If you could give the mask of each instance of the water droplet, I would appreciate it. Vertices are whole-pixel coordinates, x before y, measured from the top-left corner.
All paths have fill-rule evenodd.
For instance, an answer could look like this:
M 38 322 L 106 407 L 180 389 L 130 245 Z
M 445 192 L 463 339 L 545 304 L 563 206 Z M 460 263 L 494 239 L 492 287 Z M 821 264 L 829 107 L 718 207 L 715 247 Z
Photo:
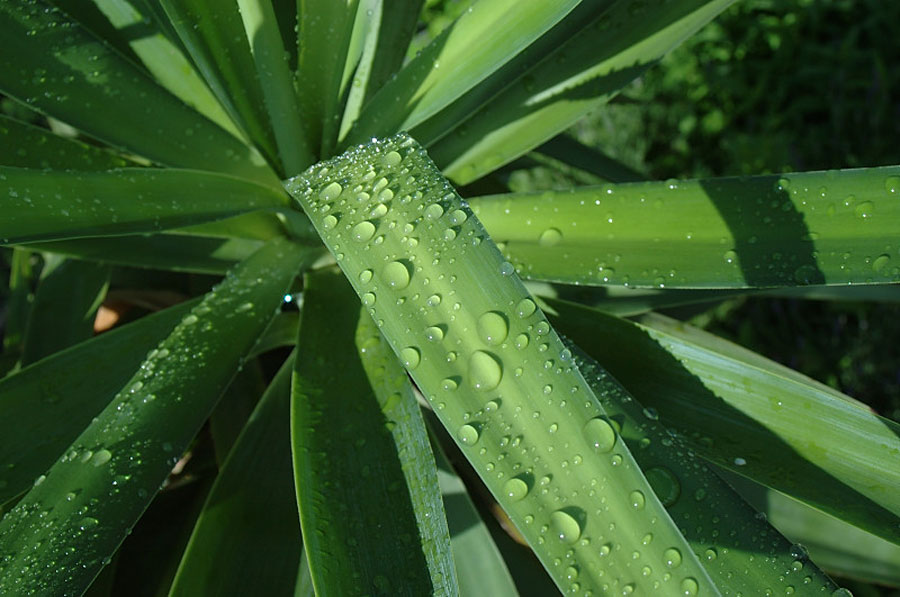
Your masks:
M 372 238 L 376 230 L 375 225 L 369 221 L 362 221 L 353 227 L 352 232 L 352 237 L 359 242 L 367 242 Z
M 664 563 L 670 568 L 676 568 L 680 566 L 682 562 L 682 556 L 680 552 L 677 548 L 669 548 L 664 551 L 663 558 Z
M 845 588 L 839 588 L 832 592 L 831 597 L 853 597 L 852 592 Z
M 581 535 L 581 528 L 577 520 L 567 512 L 563 510 L 557 510 L 550 515 L 550 524 L 554 534 L 562 542 L 570 545 L 575 543 Z
M 94 453 L 90 461 L 93 466 L 97 467 L 101 466 L 106 463 L 110 460 L 112 456 L 111 452 L 105 449 L 101 449 Z
M 432 326 L 425 329 L 426 338 L 430 341 L 434 342 L 438 342 L 442 340 L 444 336 L 444 332 L 442 328 L 438 326 Z
M 665 468 L 661 467 L 654 467 L 645 471 L 645 475 L 651 487 L 664 506 L 668 507 L 676 502 L 680 494 L 680 484 L 677 478 L 672 472 Z
M 367 292 L 362 295 L 362 304 L 365 306 L 370 307 L 374 305 L 376 301 L 376 295 L 371 292 Z
M 643 493 L 638 490 L 633 490 L 629 495 L 629 500 L 633 508 L 640 510 L 644 508 L 645 504 L 645 497 Z
M 483 341 L 490 345 L 499 345 L 506 339 L 508 332 L 508 325 L 505 316 L 498 312 L 494 311 L 489 311 L 481 315 L 478 320 L 477 324 L 479 335 Z
M 528 494 L 529 490 L 528 484 L 520 478 L 516 477 L 508 480 L 503 487 L 503 494 L 511 500 L 514 501 L 520 501 Z
M 384 162 L 386 165 L 391 167 L 399 165 L 402 160 L 402 158 L 398 152 L 394 151 L 391 151 L 384 155 Z
M 895 194 L 900 193 L 900 176 L 890 176 L 885 179 L 885 189 L 888 193 Z
M 441 296 L 438 294 L 433 294 L 426 300 L 426 304 L 431 307 L 437 307 L 441 302 Z
M 492 355 L 486 352 L 478 350 L 473 352 L 469 360 L 469 378 L 472 385 L 476 390 L 487 391 L 494 389 L 499 385 L 502 377 L 502 368 L 498 359 Z
M 443 380 L 441 386 L 443 390 L 448 391 L 454 391 L 458 388 L 458 383 L 453 377 L 448 377 Z
M 529 343 L 529 338 L 527 334 L 523 333 L 517 336 L 515 340 L 515 344 L 518 349 L 523 349 L 527 347 Z
M 382 276 L 387 285 L 396 290 L 401 290 L 407 287 L 410 281 L 410 275 L 406 265 L 399 261 L 394 261 L 387 264 L 382 271 Z
M 500 264 L 499 272 L 500 270 L 501 275 L 507 276 L 511 275 L 515 272 L 515 268 L 509 261 L 505 261 Z
M 79 528 L 84 531 L 95 527 L 100 523 L 96 518 L 90 517 L 84 517 L 79 522 Z
M 459 428 L 457 436 L 460 442 L 465 445 L 473 445 L 479 440 L 479 433 L 475 426 L 465 424 Z
M 747 463 L 746 459 L 745 459 L 741 457 L 738 457 L 734 458 L 733 463 L 737 466 L 745 466 Z
M 873 202 L 869 201 L 863 201 L 856 205 L 854 209 L 855 216 L 865 219 L 873 217 L 874 207 Z
M 542 232 L 539 238 L 539 245 L 543 247 L 550 247 L 559 243 L 562 238 L 562 233 L 557 228 L 548 228 Z
M 729 250 L 724 253 L 723 257 L 726 262 L 727 263 L 731 264 L 735 262 L 737 258 L 737 253 L 733 250 Z
M 579 573 L 579 569 L 573 566 L 568 566 L 564 572 L 567 580 L 571 581 L 577 578 Z
M 370 282 L 373 276 L 373 273 L 371 269 L 367 269 L 360 272 L 359 276 L 359 280 L 364 284 Z
M 338 218 L 333 215 L 327 215 L 323 220 L 322 226 L 325 230 L 329 230 L 334 229 L 338 222 Z
M 326 186 L 320 191 L 319 196 L 322 200 L 329 201 L 334 199 L 338 197 L 341 193 L 343 189 L 341 185 L 336 182 L 332 182 Z
M 710 561 L 714 560 L 717 558 L 718 554 L 717 550 L 715 548 L 711 547 L 707 549 L 706 549 L 704 553 L 705 558 Z
M 516 307 L 516 311 L 517 315 L 521 318 L 525 318 L 533 314 L 536 310 L 536 306 L 534 302 L 529 298 L 525 298 L 518 303 Z
M 887 254 L 881 254 L 872 261 L 872 267 L 875 272 L 880 272 L 888 264 L 890 260 L 890 256 Z
M 440 204 L 436 203 L 431 204 L 425 208 L 424 213 L 425 218 L 429 220 L 436 220 L 442 216 L 444 212 L 443 208 Z
M 696 580 L 692 577 L 688 577 L 682 580 L 681 586 L 681 590 L 683 595 L 688 596 L 692 596 L 697 594 L 699 590 L 699 586 Z
M 412 370 L 416 368 L 420 362 L 420 351 L 415 347 L 409 346 L 400 350 L 400 357 L 401 361 L 406 368 Z
M 466 212 L 460 209 L 457 209 L 450 213 L 449 218 L 451 225 L 457 226 L 463 224 L 467 220 L 467 216 Z
M 614 446 L 616 439 L 616 435 L 614 430 L 610 424 L 605 420 L 600 418 L 593 418 L 584 425 L 583 432 L 584 436 L 589 446 L 597 453 L 605 453 L 610 451 Z
M 384 216 L 388 213 L 388 206 L 384 203 L 379 203 L 373 207 L 369 213 L 369 217 L 376 218 L 380 218 Z
M 181 321 L 185 325 L 191 325 L 196 324 L 198 320 L 199 320 L 197 316 L 193 314 L 189 314 Z

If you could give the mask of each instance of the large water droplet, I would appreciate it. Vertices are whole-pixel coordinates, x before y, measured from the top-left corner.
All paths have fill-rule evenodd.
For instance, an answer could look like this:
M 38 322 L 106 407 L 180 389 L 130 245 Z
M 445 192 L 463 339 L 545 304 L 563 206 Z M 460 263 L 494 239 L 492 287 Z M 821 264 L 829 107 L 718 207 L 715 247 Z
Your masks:
M 508 325 L 505 316 L 498 312 L 494 311 L 489 311 L 480 316 L 477 323 L 479 335 L 483 341 L 490 345 L 499 345 L 506 339 L 508 332 Z
M 543 247 L 550 247 L 559 243 L 562 238 L 562 233 L 557 228 L 548 228 L 542 232 L 539 238 L 539 245 Z
M 498 359 L 489 353 L 482 351 L 474 351 L 469 360 L 469 378 L 472 385 L 476 390 L 487 391 L 494 389 L 499 385 L 502 377 L 502 367 Z
M 330 230 L 336 227 L 338 220 L 336 216 L 330 214 L 323 219 L 322 226 L 325 230 Z
M 426 338 L 430 341 L 435 342 L 440 342 L 444 336 L 444 332 L 442 328 L 438 326 L 429 326 L 425 331 Z
M 326 186 L 320 191 L 319 196 L 322 199 L 328 201 L 332 200 L 338 197 L 341 193 L 343 189 L 341 185 L 336 182 L 332 182 Z
M 426 219 L 431 220 L 436 220 L 442 216 L 444 212 L 443 208 L 439 203 L 434 203 L 426 207 L 424 211 L 424 215 Z
M 663 556 L 663 560 L 666 565 L 671 568 L 676 568 L 680 566 L 682 562 L 682 557 L 681 553 L 678 549 L 673 547 L 665 550 Z
M 516 307 L 516 311 L 517 315 L 521 318 L 525 318 L 529 316 L 535 312 L 536 306 L 534 302 L 529 298 L 524 298 L 518 303 Z
M 614 446 L 616 439 L 616 435 L 614 430 L 610 424 L 605 420 L 600 418 L 595 418 L 588 421 L 583 428 L 583 433 L 588 444 L 595 452 L 602 453 L 609 452 Z
M 370 282 L 373 276 L 373 273 L 371 269 L 367 269 L 360 272 L 359 277 L 360 282 L 365 283 L 363 284 Z
M 563 510 L 557 510 L 550 515 L 550 525 L 555 536 L 564 543 L 569 544 L 573 544 L 577 541 L 581 534 L 581 528 L 577 520 L 571 515 Z
M 370 307 L 374 305 L 376 301 L 376 295 L 371 292 L 367 292 L 362 295 L 362 304 L 365 306 Z
M 367 242 L 372 238 L 376 230 L 375 225 L 369 221 L 362 221 L 353 227 L 352 232 L 352 237 L 359 242 Z
M 460 209 L 457 209 L 450 213 L 449 218 L 451 225 L 456 226 L 463 224 L 467 220 L 467 216 L 466 212 Z
M 106 463 L 110 460 L 112 456 L 111 452 L 105 449 L 101 449 L 94 453 L 90 461 L 93 466 L 97 467 L 101 466 Z
M 872 218 L 874 210 L 874 206 L 873 202 L 869 201 L 863 201 L 856 205 L 854 209 L 854 213 L 859 217 L 865 219 Z
M 516 477 L 508 480 L 504 485 L 503 490 L 503 494 L 511 500 L 514 501 L 519 501 L 528 495 L 529 488 L 528 484 L 520 478 Z
M 401 156 L 397 151 L 391 151 L 384 155 L 384 162 L 386 165 L 391 167 L 399 165 L 402 160 Z
M 467 445 L 473 445 L 479 440 L 479 433 L 476 427 L 468 424 L 464 424 L 459 428 L 457 436 L 461 443 Z
M 527 347 L 529 343 L 529 338 L 527 334 L 523 333 L 517 336 L 515 340 L 515 344 L 518 349 L 523 349 Z
M 885 179 L 884 187 L 887 192 L 893 194 L 900 194 L 900 176 L 890 176 Z
M 406 265 L 399 261 L 394 261 L 386 264 L 382 272 L 382 276 L 387 285 L 396 290 L 401 290 L 407 287 L 410 281 L 410 275 Z
M 879 272 L 887 266 L 890 261 L 890 256 L 887 254 L 882 254 L 875 258 L 872 263 L 872 267 L 875 272 Z
M 651 487 L 664 506 L 668 507 L 676 502 L 680 494 L 680 484 L 677 478 L 672 472 L 665 468 L 661 467 L 654 467 L 645 471 L 645 475 Z
M 416 347 L 410 346 L 402 349 L 400 352 L 400 357 L 403 364 L 406 368 L 412 370 L 416 368 L 420 361 L 420 352 Z
M 633 490 L 629 495 L 629 500 L 632 507 L 638 510 L 642 510 L 645 505 L 645 497 L 643 493 L 638 490 Z
M 692 577 L 688 577 L 682 580 L 681 587 L 682 594 L 686 596 L 690 596 L 697 595 L 699 588 L 698 582 Z

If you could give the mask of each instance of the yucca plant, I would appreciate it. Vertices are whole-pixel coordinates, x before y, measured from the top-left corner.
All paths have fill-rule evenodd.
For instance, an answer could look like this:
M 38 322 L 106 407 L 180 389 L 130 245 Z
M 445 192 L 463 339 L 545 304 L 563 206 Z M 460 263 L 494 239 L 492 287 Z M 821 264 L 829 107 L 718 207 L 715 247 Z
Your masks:
M 554 586 L 569 595 L 847 595 L 808 557 L 837 572 L 897 585 L 900 535 L 900 427 L 847 396 L 653 309 L 774 288 L 807 287 L 839 297 L 847 285 L 882 285 L 900 281 L 900 167 L 690 181 L 628 182 L 628 172 L 562 135 L 734 0 L 479 0 L 430 41 L 416 34 L 423 1 L 7 0 L 0 5 L 0 92 L 21 105 L 0 119 L 0 236 L 9 265 L 0 406 L 0 595 L 427 595 L 547 594 Z M 526 154 L 607 180 L 607 184 L 540 193 L 508 193 L 493 172 Z M 153 312 L 92 337 L 128 303 Z

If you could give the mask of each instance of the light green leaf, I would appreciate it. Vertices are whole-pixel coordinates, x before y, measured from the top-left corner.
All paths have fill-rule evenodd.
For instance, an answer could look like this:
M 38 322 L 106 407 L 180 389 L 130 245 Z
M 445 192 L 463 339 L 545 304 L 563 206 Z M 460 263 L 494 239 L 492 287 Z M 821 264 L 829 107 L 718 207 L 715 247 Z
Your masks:
M 278 171 L 281 172 L 272 124 L 266 111 L 266 104 L 237 2 L 215 2 L 208 0 L 159 0 L 178 36 L 210 88 L 232 119 Z
M 900 449 L 900 425 L 880 417 L 861 404 L 791 370 L 709 334 L 658 315 L 646 316 L 640 325 L 563 301 L 547 300 L 556 313 L 555 324 L 597 360 L 645 406 L 656 410 L 661 421 L 684 436 L 698 454 L 718 465 L 758 481 L 892 542 L 900 542 Z
M 303 207 L 385 336 L 467 458 L 562 589 L 568 591 L 576 582 L 582 591 L 604 592 L 607 579 L 616 579 L 617 590 L 647 592 L 656 582 L 676 590 L 718 594 L 714 585 L 665 511 L 578 370 L 570 362 L 571 356 L 478 222 L 418 145 L 405 135 L 359 147 L 288 182 L 286 186 Z M 676 572 L 666 573 L 664 553 L 676 548 L 684 559 Z M 657 539 L 645 546 L 640 538 L 650 532 Z M 652 564 L 650 574 L 642 575 L 641 567 Z M 339 381 L 350 376 L 333 372 Z
M 546 0 L 525 5 L 515 0 L 483 0 L 472 4 L 468 10 L 425 48 L 374 96 L 349 134 L 344 146 L 365 142 L 371 138 L 410 129 L 449 104 L 513 58 L 519 52 L 557 23 L 578 4 L 578 0 Z
M 114 146 L 138 154 L 160 164 L 225 172 L 270 185 L 277 184 L 273 173 L 250 148 L 190 108 L 157 84 L 135 65 L 118 54 L 60 11 L 37 0 L 10 0 L 0 4 L 0 35 L 4 39 L 5 50 L 0 56 L 0 91 Z
M 568 191 L 482 197 L 470 200 L 474 210 L 525 278 L 583 284 L 613 284 L 642 287 L 689 288 L 735 288 L 830 284 L 868 284 L 900 281 L 900 258 L 895 241 L 895 224 L 900 218 L 900 166 L 878 168 L 702 180 L 653 182 L 587 187 Z
M 53 353 L 86 340 L 93 335 L 96 312 L 106 295 L 109 285 L 110 272 L 107 266 L 94 263 L 45 256 L 40 282 L 35 292 L 26 332 L 22 360 L 22 366 L 39 360 Z
M 133 165 L 129 161 L 110 152 L 70 139 L 55 135 L 48 130 L 31 125 L 0 114 L 0 165 L 17 167 L 46 169 L 105 170 Z
M 398 595 L 455 594 L 455 576 L 450 559 L 446 524 L 430 520 L 443 517 L 432 463 L 430 476 L 426 465 L 427 443 L 421 421 L 416 433 L 411 391 L 401 367 L 387 359 L 373 324 L 359 322 L 368 315 L 360 312 L 358 300 L 339 273 L 327 272 L 306 278 L 295 369 L 292 409 L 292 430 L 295 478 L 305 549 L 317 594 L 349 595 L 374 593 Z
M 224 175 L 195 171 L 165 169 L 127 169 L 98 173 L 50 171 L 0 167 L 0 180 L 9 193 L 0 205 L 0 244 L 13 244 L 49 240 L 154 232 L 227 217 L 263 208 L 285 207 L 286 198 L 269 187 Z
M 0 503 L 4 503 L 32 486 L 33 482 L 51 466 L 55 460 L 106 406 L 131 377 L 149 351 L 168 335 L 179 321 L 197 302 L 189 301 L 112 330 L 22 369 L 0 381 L 0 410 L 5 414 L 0 421 L 0 464 L 4 469 L 0 491 Z M 29 450 L 22 450 L 21 445 L 29 445 Z
M 597 108 L 682 41 L 730 5 L 735 0 L 675 0 L 662 4 L 617 2 L 610 7 L 607 2 L 599 2 L 594 18 L 582 18 L 576 23 L 586 25 L 554 46 L 525 72 L 516 72 L 514 81 L 505 81 L 498 93 L 484 95 L 491 100 L 461 113 L 466 117 L 448 134 L 432 145 L 426 140 L 431 155 L 448 177 L 461 184 L 475 180 L 557 135 L 583 115 Z
M 293 487 L 290 445 L 290 386 L 294 360 L 292 355 L 282 366 L 267 389 L 218 474 L 194 529 L 169 594 L 173 596 L 234 595 L 292 596 L 302 545 Z
M 276 238 L 241 264 L 176 326 L 173 332 L 151 352 L 132 378 L 32 489 L 0 522 L 0 549 L 9 556 L 0 563 L 0 593 L 68 594 L 82 592 L 114 553 L 202 424 L 239 365 L 266 326 L 304 260 L 304 252 L 289 241 Z

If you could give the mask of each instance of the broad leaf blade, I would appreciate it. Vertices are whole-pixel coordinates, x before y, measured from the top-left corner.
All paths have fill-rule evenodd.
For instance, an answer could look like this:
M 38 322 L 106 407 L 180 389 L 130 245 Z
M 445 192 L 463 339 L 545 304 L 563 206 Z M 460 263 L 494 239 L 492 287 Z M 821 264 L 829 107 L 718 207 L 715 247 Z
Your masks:
M 0 90 L 38 110 L 55 117 L 113 146 L 133 152 L 160 164 L 225 172 L 271 185 L 276 183 L 274 174 L 250 148 L 187 106 L 153 81 L 143 71 L 108 47 L 60 11 L 39 1 L 11 0 L 0 4 L 0 30 L 6 49 L 0 56 Z
M 405 134 L 361 147 L 286 183 L 289 191 L 298 199 L 395 351 L 476 470 L 562 589 L 578 588 L 602 593 L 607 578 L 615 579 L 619 591 L 646 591 L 656 582 L 672 589 L 718 594 L 713 584 L 654 494 L 558 338 L 486 233 L 422 150 Z M 679 569 L 669 575 L 659 565 L 667 549 L 677 549 L 683 558 Z M 641 537 L 651 531 L 657 540 L 642 546 Z M 640 568 L 651 561 L 656 566 L 644 577 Z
M 169 594 L 173 596 L 224 595 L 292 595 L 293 585 L 301 555 L 302 541 L 294 494 L 290 450 L 290 383 L 294 361 L 292 355 L 280 369 L 264 394 L 217 476 L 190 539 Z
M 291 414 L 295 479 L 305 548 L 317 594 L 342 595 L 376 593 L 418 595 L 449 592 L 455 584 L 453 575 L 444 568 L 430 569 L 435 550 L 443 547 L 417 527 L 416 507 L 424 496 L 410 488 L 404 474 L 401 450 L 412 446 L 397 445 L 388 424 L 394 409 L 405 401 L 402 395 L 393 400 L 394 404 L 381 404 L 370 380 L 371 355 L 361 356 L 359 340 L 373 345 L 371 332 L 361 331 L 359 302 L 339 273 L 330 272 L 307 277 L 298 342 Z M 396 384 L 397 374 L 380 379 L 378 385 Z M 401 549 L 385 550 L 385 545 L 397 546 Z
M 121 543 L 209 413 L 237 367 L 266 326 L 290 282 L 302 264 L 306 254 L 287 240 L 275 239 L 241 264 L 176 326 L 175 330 L 146 358 L 141 368 L 27 495 L 0 522 L 0 549 L 11 556 L 0 563 L 0 593 L 80 593 L 85 589 Z
M 553 321 L 575 342 L 604 365 L 643 405 L 656 409 L 661 421 L 687 438 L 697 453 L 714 463 L 776 489 L 890 541 L 900 542 L 900 464 L 895 456 L 900 449 L 900 425 L 877 416 L 861 404 L 768 360 L 710 335 L 658 316 L 645 321 L 653 327 L 642 326 L 576 305 L 554 300 L 548 302 L 559 315 Z
M 891 167 L 707 180 L 654 182 L 588 187 L 568 191 L 483 197 L 470 202 L 493 236 L 504 245 L 509 257 L 524 277 L 578 284 L 614 284 L 643 287 L 688 288 L 736 288 L 831 284 L 868 284 L 900 281 L 900 260 L 896 252 L 896 222 L 900 220 L 900 167 Z
M 80 142 L 55 135 L 48 130 L 31 125 L 0 114 L 0 165 L 27 168 L 88 170 L 106 170 L 125 167 L 132 164 L 127 160 L 107 151 Z
M 286 206 L 286 198 L 269 187 L 233 177 L 197 171 L 149 169 L 127 169 L 98 173 L 62 172 L 0 167 L 0 181 L 8 190 L 8 195 L 0 205 L 0 244 L 13 244 L 49 240 L 155 232 L 228 217 L 262 208 L 277 208 Z
M 467 111 L 469 117 L 428 149 L 447 176 L 461 184 L 475 180 L 555 136 L 585 114 L 601 105 L 675 46 L 730 5 L 735 0 L 674 0 L 661 5 L 620 1 L 585 28 L 567 39 L 535 65 L 505 87 L 480 108 Z

